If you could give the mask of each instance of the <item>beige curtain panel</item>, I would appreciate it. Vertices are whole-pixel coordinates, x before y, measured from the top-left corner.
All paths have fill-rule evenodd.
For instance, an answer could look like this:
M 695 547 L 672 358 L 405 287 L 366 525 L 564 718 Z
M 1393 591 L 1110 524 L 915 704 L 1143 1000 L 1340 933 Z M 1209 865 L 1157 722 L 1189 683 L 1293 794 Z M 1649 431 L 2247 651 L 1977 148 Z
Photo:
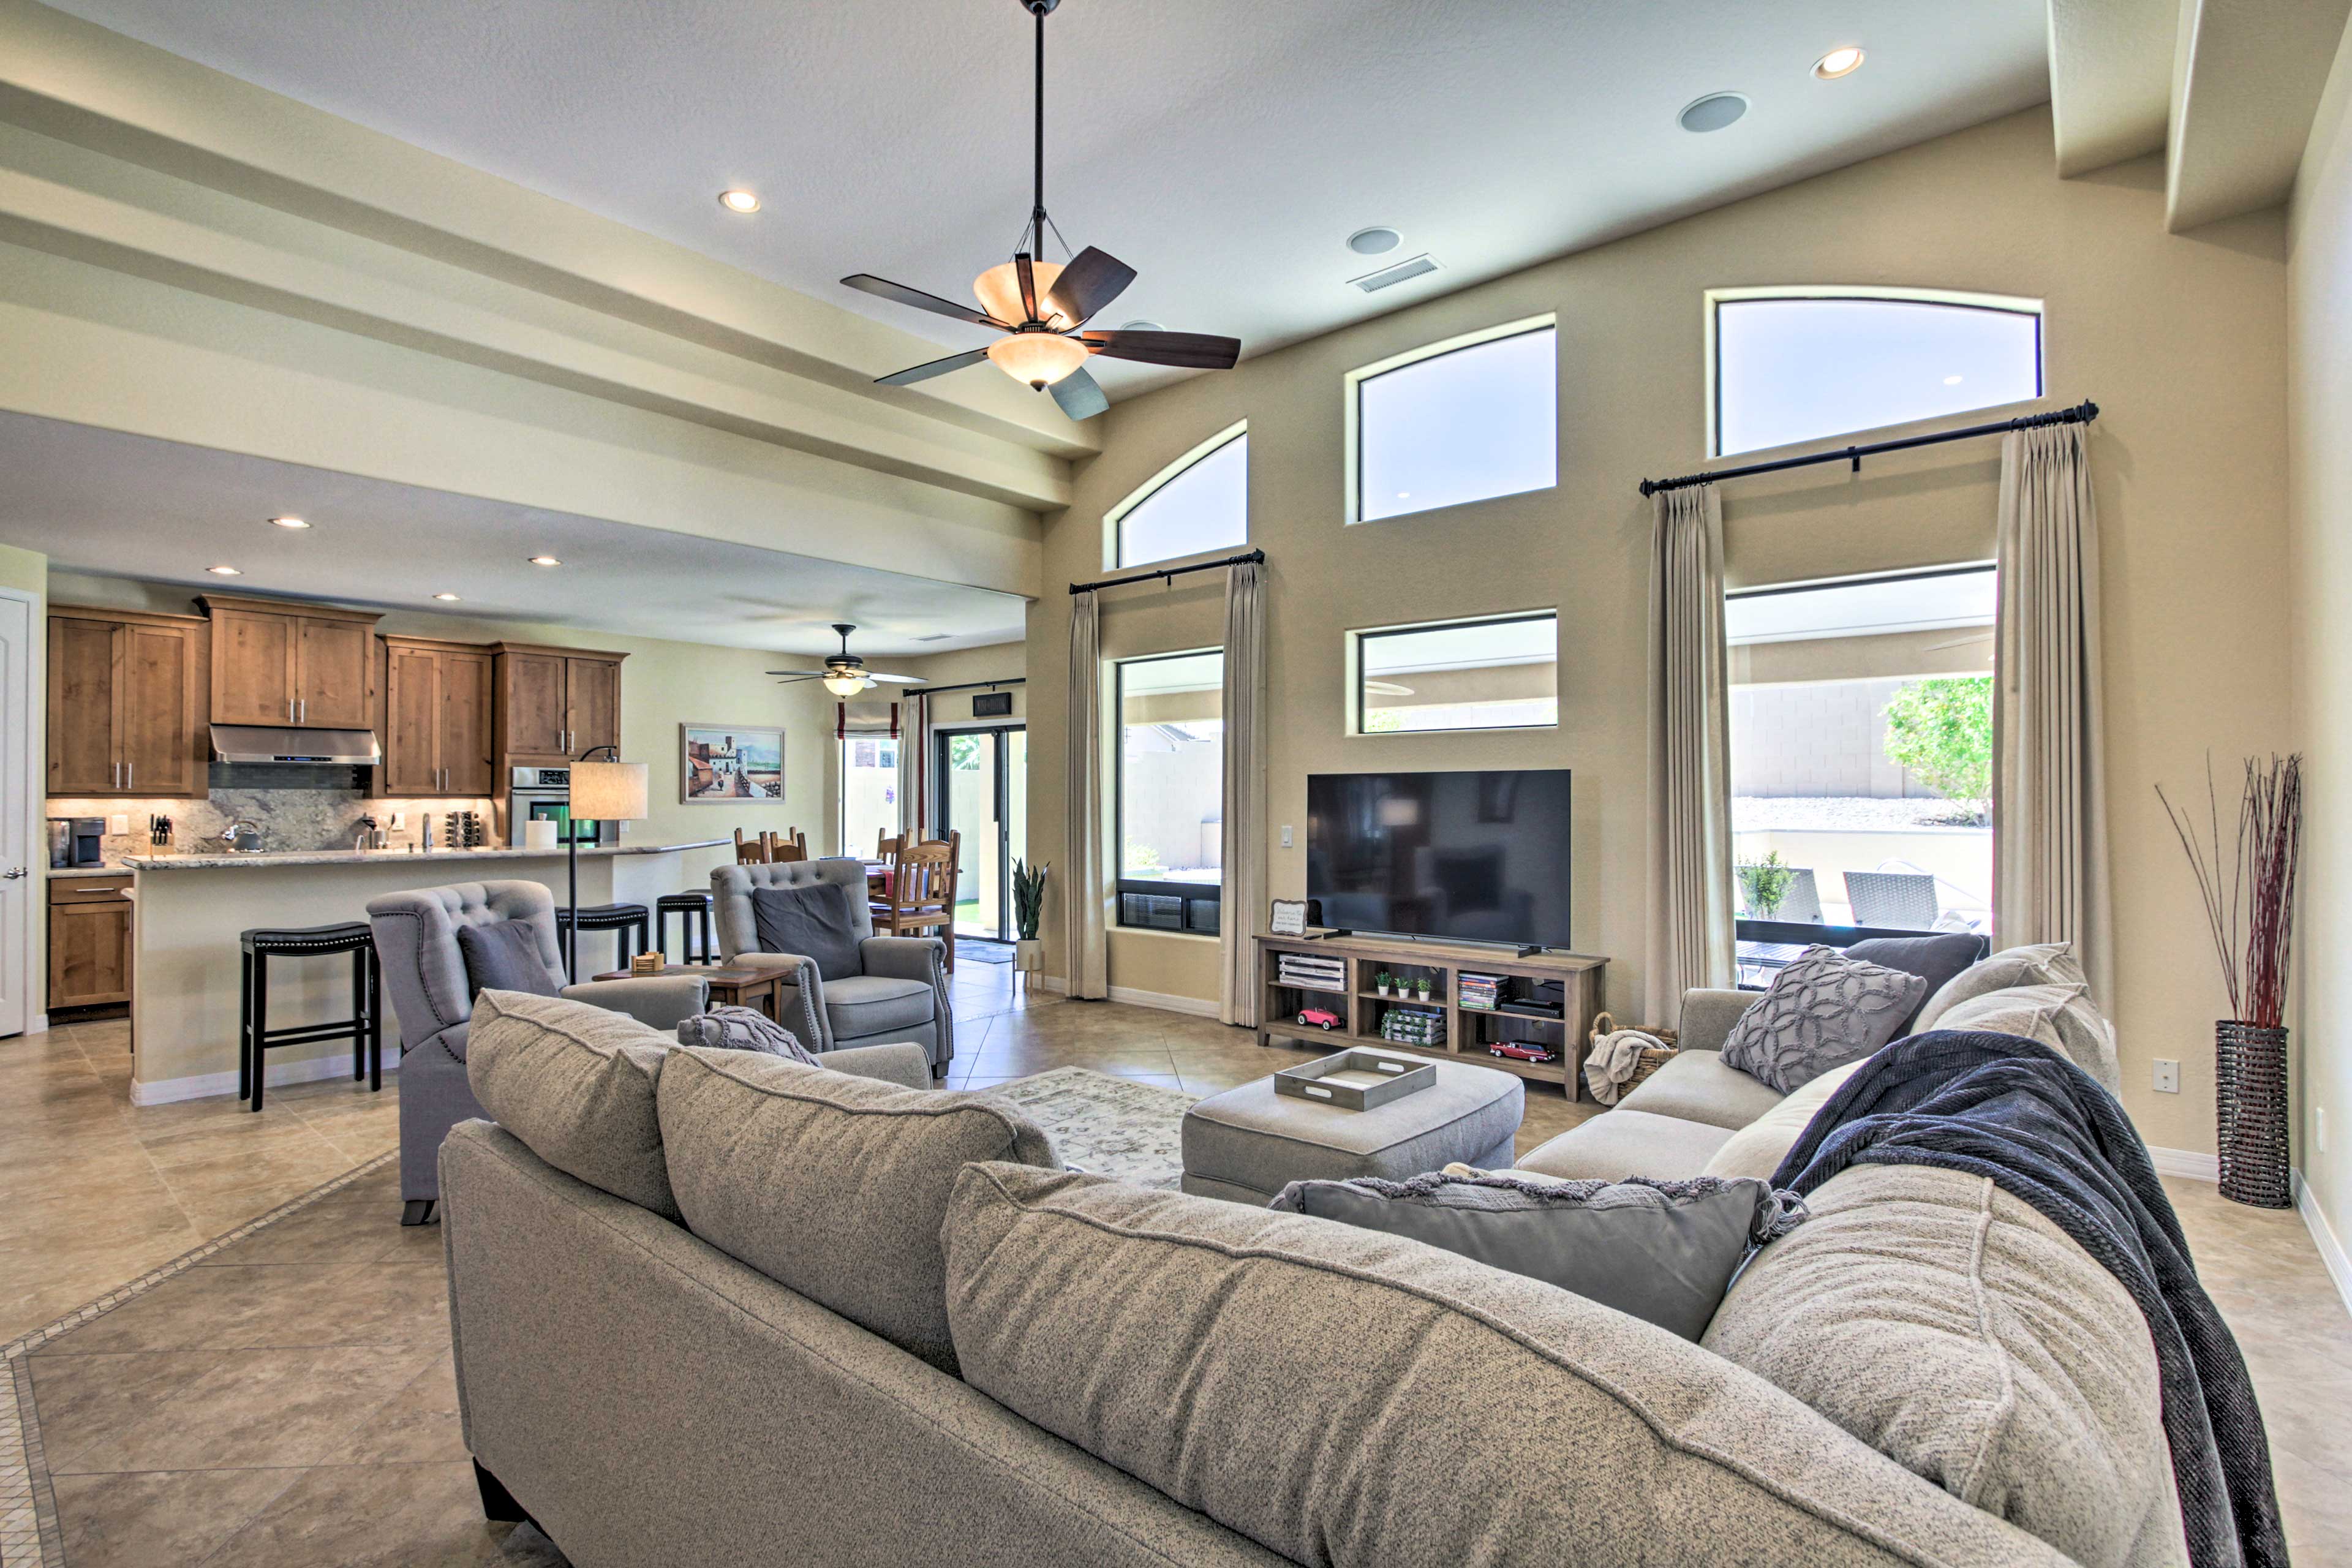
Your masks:
M 1645 1019 L 1670 1025 L 1678 1017 L 1683 993 L 1691 987 L 1731 985 L 1735 976 L 1728 731 L 1720 502 L 1712 486 L 1698 484 L 1655 496 L 1649 648 L 1650 749 L 1649 935 L 1645 975 Z
M 1115 894 L 1106 871 L 1102 757 L 1101 667 L 1097 595 L 1091 592 L 1073 595 L 1069 660 L 1068 735 L 1066 790 L 1068 844 L 1063 884 L 1066 904 L 1066 993 L 1074 998 L 1107 998 L 1107 932 L 1109 900 Z
M 1262 564 L 1247 562 L 1227 568 L 1223 699 L 1224 749 L 1223 783 L 1221 963 L 1220 1016 L 1225 1024 L 1255 1026 L 1261 998 L 1255 939 L 1268 916 L 1265 822 L 1265 587 Z
M 1998 947 L 2064 941 L 2074 942 L 2100 1005 L 2113 1007 L 2110 887 L 2104 797 L 2097 531 L 2087 460 L 2087 426 L 2062 426 L 2011 432 L 2003 440 L 1997 542 L 1999 594 L 1996 623 L 1993 937 Z
M 904 699 L 900 713 L 900 735 L 898 752 L 898 832 L 921 837 L 927 830 L 921 816 L 925 764 L 929 756 L 928 699 L 918 692 Z M 873 845 L 851 844 L 846 847 L 851 853 L 861 857 L 873 853 Z

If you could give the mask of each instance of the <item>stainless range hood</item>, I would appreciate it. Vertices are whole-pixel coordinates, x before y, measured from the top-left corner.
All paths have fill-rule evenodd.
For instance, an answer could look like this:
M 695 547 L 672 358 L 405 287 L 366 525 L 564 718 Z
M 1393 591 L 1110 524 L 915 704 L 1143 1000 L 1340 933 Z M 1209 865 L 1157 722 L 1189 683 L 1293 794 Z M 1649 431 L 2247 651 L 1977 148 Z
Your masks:
M 215 761 L 235 763 L 310 763 L 330 765 L 372 766 L 381 763 L 382 755 L 374 732 L 368 730 L 338 730 L 215 723 L 209 728 Z

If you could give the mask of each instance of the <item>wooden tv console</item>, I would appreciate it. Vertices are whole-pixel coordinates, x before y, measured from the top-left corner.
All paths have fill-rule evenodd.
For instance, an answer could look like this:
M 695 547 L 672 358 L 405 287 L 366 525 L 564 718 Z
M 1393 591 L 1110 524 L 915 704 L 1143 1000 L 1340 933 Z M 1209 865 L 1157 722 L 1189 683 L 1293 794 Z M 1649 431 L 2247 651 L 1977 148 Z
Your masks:
M 1391 938 L 1349 937 L 1257 938 L 1264 992 L 1260 1045 L 1280 1040 L 1313 1045 L 1328 1042 L 1333 1050 L 1358 1046 L 1495 1068 L 1561 1088 L 1572 1100 L 1580 1091 L 1579 1072 L 1594 1017 L 1601 1008 L 1607 958 L 1554 952 L 1517 957 L 1507 948 Z M 1563 1011 L 1559 1019 L 1461 1006 L 1459 979 L 1465 973 L 1526 984 L 1559 982 Z M 1435 1011 L 1444 1019 L 1444 1044 L 1427 1047 L 1381 1037 L 1381 1018 L 1392 1005 Z M 1278 978 L 1278 957 L 1286 952 L 1341 961 L 1344 982 L 1334 990 L 1283 984 Z M 1377 994 L 1374 977 L 1383 970 L 1409 978 L 1432 980 L 1430 1001 Z M 1497 1040 L 1522 1041 L 1551 1050 L 1555 1060 L 1539 1063 L 1491 1055 L 1487 1047 Z M 1335 1013 L 1341 1022 L 1329 1030 L 1297 1021 L 1300 1011 L 1312 1008 Z

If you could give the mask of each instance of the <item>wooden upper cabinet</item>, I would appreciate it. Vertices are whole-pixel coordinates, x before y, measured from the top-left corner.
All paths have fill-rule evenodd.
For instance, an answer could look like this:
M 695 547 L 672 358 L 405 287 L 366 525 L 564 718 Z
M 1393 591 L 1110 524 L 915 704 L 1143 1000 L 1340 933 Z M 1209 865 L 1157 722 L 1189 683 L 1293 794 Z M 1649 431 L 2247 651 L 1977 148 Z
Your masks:
M 205 796 L 209 757 L 207 681 L 208 626 L 194 617 L 60 607 L 48 620 L 48 793 L 54 795 Z
M 620 734 L 622 653 L 502 643 L 491 647 L 496 660 L 492 724 L 494 749 L 501 766 L 513 763 L 566 764 L 592 747 L 618 744 Z
M 440 749 L 445 787 L 450 794 L 485 797 L 494 793 L 493 660 L 488 653 L 444 652 L 441 660 Z
M 386 637 L 386 714 L 383 793 L 393 795 L 487 796 L 492 793 L 492 658 L 487 650 L 420 639 Z
M 208 595 L 199 601 L 208 611 L 213 629 L 212 716 L 215 722 L 346 729 L 372 728 L 374 716 L 373 628 L 379 616 L 372 613 Z

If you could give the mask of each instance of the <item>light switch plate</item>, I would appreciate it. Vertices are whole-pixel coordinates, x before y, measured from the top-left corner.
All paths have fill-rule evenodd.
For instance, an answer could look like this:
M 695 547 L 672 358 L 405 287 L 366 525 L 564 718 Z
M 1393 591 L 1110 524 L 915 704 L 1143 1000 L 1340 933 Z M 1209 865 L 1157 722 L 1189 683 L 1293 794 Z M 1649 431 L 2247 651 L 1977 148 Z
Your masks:
M 1293 826 L 1289 825 L 1283 825 L 1280 831 L 1280 847 L 1290 848 L 1294 846 Z
M 2153 1088 L 2156 1092 L 2179 1093 L 2179 1063 L 2176 1060 L 2159 1058 L 2153 1062 Z

